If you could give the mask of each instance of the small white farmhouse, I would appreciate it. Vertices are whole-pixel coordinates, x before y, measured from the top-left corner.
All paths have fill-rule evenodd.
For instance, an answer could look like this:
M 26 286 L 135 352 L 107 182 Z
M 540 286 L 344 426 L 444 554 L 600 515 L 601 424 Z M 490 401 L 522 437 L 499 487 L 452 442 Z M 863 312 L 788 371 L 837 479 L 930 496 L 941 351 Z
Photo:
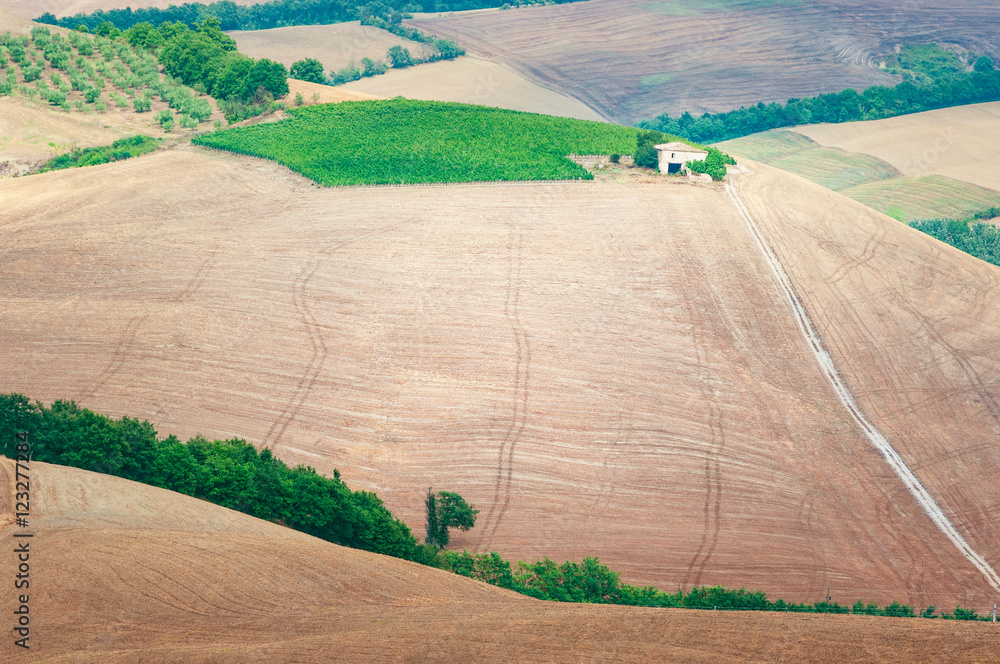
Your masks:
M 658 165 L 660 173 L 668 173 L 672 174 L 681 171 L 687 161 L 700 161 L 706 158 L 708 152 L 681 142 L 672 142 L 654 146 L 658 154 Z

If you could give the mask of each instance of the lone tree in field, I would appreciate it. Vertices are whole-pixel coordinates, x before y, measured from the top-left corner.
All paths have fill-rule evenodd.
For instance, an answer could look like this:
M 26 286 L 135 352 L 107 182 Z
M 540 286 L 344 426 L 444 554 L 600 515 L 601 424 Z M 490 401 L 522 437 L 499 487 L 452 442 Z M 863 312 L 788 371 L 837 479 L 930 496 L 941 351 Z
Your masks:
M 427 525 L 427 534 L 425 542 L 441 548 L 445 547 L 449 541 L 449 528 L 455 527 L 466 532 L 475 526 L 476 515 L 480 512 L 467 503 L 463 497 L 456 493 L 448 492 L 439 492 L 435 493 L 429 487 L 426 499 Z

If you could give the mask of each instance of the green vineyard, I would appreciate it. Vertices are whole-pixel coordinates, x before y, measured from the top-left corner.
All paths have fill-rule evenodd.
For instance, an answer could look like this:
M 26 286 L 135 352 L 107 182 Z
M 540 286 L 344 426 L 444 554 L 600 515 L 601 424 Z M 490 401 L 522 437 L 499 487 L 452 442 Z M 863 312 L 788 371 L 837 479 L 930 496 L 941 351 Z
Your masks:
M 399 99 L 355 102 L 299 108 L 288 111 L 291 117 L 282 121 L 224 130 L 195 139 L 196 143 L 232 152 L 272 159 L 324 185 L 408 184 L 412 183 L 591 179 L 593 175 L 566 157 L 571 154 L 630 154 L 635 150 L 637 129 L 602 123 L 460 104 Z

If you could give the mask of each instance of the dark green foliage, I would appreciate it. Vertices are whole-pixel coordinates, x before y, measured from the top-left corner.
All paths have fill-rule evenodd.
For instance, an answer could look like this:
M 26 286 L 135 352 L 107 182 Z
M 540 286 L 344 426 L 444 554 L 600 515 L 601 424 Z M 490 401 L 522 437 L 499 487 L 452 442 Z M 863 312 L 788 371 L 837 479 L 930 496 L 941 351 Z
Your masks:
M 860 93 L 852 89 L 805 99 L 789 99 L 787 104 L 769 103 L 717 114 L 707 113 L 697 119 L 687 112 L 676 118 L 666 114 L 638 123 L 639 127 L 677 134 L 702 143 L 714 143 L 776 128 L 815 123 L 833 123 L 879 119 L 958 105 L 1000 100 L 1000 69 L 967 73 L 961 72 L 921 86 L 907 80 L 893 87 L 873 86 Z
M 151 137 L 140 135 L 117 140 L 109 146 L 82 149 L 77 148 L 68 153 L 53 158 L 41 166 L 37 172 L 41 173 L 54 170 L 95 165 L 136 157 L 155 150 L 159 147 L 159 141 Z
M 942 612 L 941 618 L 948 620 L 969 621 L 976 621 L 981 620 L 985 621 L 991 619 L 988 617 L 980 617 L 974 609 L 966 609 L 956 605 L 954 612 L 950 615 L 944 612 Z
M 290 77 L 300 80 L 322 84 L 326 82 L 325 70 L 321 62 L 313 58 L 305 58 L 292 64 L 290 71 Z
M 413 64 L 413 60 L 409 50 L 398 45 L 394 45 L 388 50 L 386 56 L 390 63 L 392 68 L 405 68 L 410 66 Z
M 704 160 L 687 162 L 687 165 L 692 172 L 709 174 L 715 182 L 722 180 L 725 176 L 727 172 L 726 165 L 735 165 L 736 161 L 730 156 L 713 147 L 707 147 L 708 154 Z
M 936 607 L 932 605 L 926 608 L 921 614 L 921 618 L 933 619 L 938 617 L 935 612 Z
M 289 109 L 290 119 L 227 130 L 194 139 L 198 144 L 275 160 L 324 185 L 339 185 L 512 180 L 591 179 L 591 174 L 565 157 L 571 154 L 605 154 L 630 150 L 638 130 L 615 125 L 462 104 L 395 99 L 320 105 Z
M 321 476 L 311 467 L 290 468 L 265 449 L 259 453 L 252 445 L 240 439 L 210 441 L 198 435 L 183 444 L 174 436 L 159 439 L 151 423 L 126 417 L 116 420 L 79 407 L 74 402 L 56 401 L 48 408 L 19 394 L 0 394 L 0 453 L 12 457 L 15 431 L 30 431 L 33 460 L 76 467 L 121 477 L 190 495 L 267 520 L 271 520 L 338 544 L 408 559 L 422 556 L 408 527 L 393 516 L 374 493 L 352 492 L 336 473 L 333 479 Z
M 467 531 L 474 527 L 476 518 L 479 511 L 470 506 L 461 495 L 451 492 L 442 492 L 434 493 L 429 488 L 425 502 L 427 521 L 426 529 L 427 533 L 425 542 L 440 548 L 446 547 L 450 540 L 449 532 L 450 528 L 458 528 L 463 531 Z
M 151 102 L 149 98 L 143 95 L 137 95 L 133 100 L 133 109 L 138 113 L 147 112 L 151 110 Z
M 654 146 L 668 141 L 667 136 L 659 131 L 651 130 L 642 130 L 636 136 L 636 148 L 633 154 L 633 160 L 635 165 L 645 168 L 658 169 L 658 154 Z
M 234 41 L 220 30 L 218 20 L 210 16 L 193 31 L 179 23 L 165 24 L 153 31 L 161 34 L 164 44 L 159 60 L 167 73 L 185 84 L 209 94 L 221 102 L 231 102 L 226 106 L 220 105 L 230 122 L 249 117 L 250 112 L 268 107 L 271 101 L 288 94 L 287 71 L 284 65 L 265 59 L 255 60 L 237 52 Z M 204 113 L 192 113 L 193 117 L 208 118 Z
M 1000 217 L 1000 208 L 994 207 L 976 214 L 966 220 L 942 219 L 919 220 L 911 222 L 910 226 L 962 251 L 994 265 L 1000 266 L 1000 228 L 990 223 L 986 223 L 979 220 Z
M 609 160 L 611 163 L 618 164 L 620 161 L 620 157 L 622 156 L 618 153 L 613 153 L 609 155 Z
M 994 64 L 991 58 L 987 56 L 981 56 L 976 61 L 974 65 L 974 72 L 987 73 L 994 70 Z
M 157 26 L 163 23 L 178 21 L 192 28 L 209 16 L 219 20 L 223 30 L 257 30 L 296 25 L 327 24 L 364 19 L 374 15 L 391 15 L 412 7 L 412 0 L 382 0 L 376 3 L 365 0 L 274 0 L 268 2 L 247 6 L 240 6 L 230 1 L 213 2 L 209 4 L 187 3 L 161 8 L 154 8 L 99 10 L 91 14 L 77 14 L 71 17 L 56 18 L 52 13 L 45 13 L 36 21 L 72 29 L 83 24 L 98 34 L 105 30 L 104 36 L 109 36 L 102 23 L 125 30 L 141 22 L 149 22 Z M 425 11 L 457 11 L 501 6 L 507 0 L 426 0 L 417 4 Z M 545 0 L 521 0 L 521 4 L 543 4 Z M 572 0 L 556 0 L 557 4 Z

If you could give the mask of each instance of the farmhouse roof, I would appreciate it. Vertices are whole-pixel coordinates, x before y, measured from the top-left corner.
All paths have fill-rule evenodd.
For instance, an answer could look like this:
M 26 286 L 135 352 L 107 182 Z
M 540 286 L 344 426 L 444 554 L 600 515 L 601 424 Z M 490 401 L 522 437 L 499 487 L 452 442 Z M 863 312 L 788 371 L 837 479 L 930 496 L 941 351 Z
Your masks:
M 678 141 L 665 144 L 655 145 L 654 147 L 656 150 L 681 152 L 707 154 L 707 151 Z

